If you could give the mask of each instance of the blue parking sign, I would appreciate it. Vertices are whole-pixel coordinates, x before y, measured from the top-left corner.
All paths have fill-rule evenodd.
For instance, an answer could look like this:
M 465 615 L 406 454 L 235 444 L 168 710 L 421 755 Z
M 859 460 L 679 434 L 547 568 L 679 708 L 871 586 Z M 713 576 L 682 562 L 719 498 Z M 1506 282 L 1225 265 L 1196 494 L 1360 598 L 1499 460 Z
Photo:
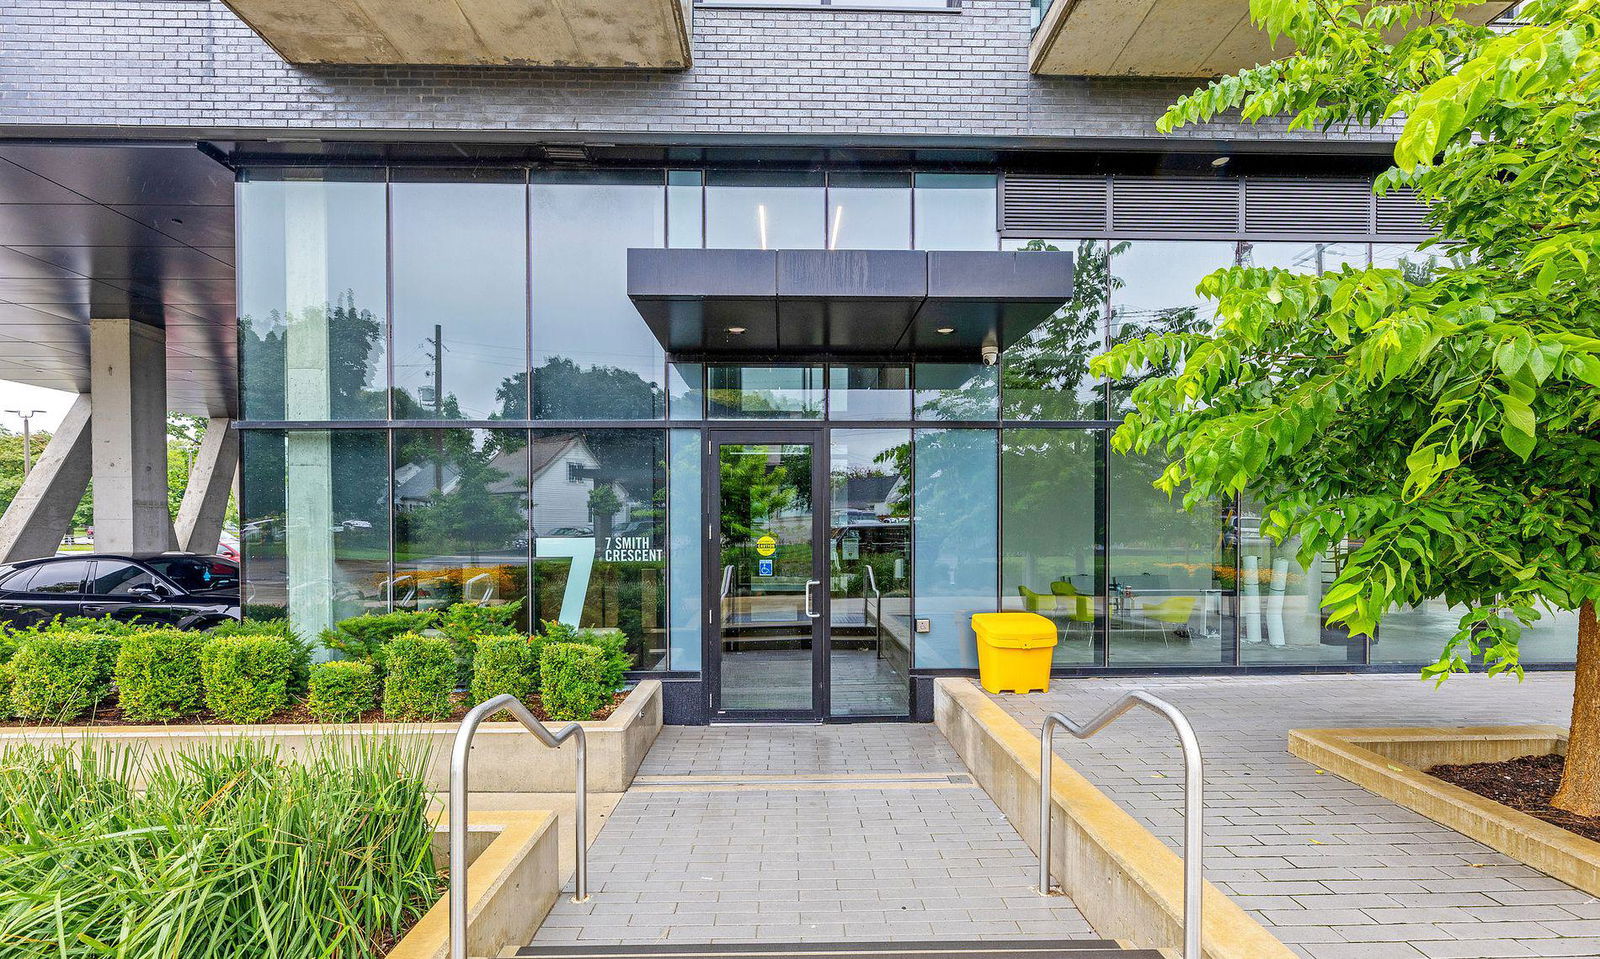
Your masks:
M 758 575 L 764 577 L 774 575 L 774 561 L 771 559 L 758 559 Z

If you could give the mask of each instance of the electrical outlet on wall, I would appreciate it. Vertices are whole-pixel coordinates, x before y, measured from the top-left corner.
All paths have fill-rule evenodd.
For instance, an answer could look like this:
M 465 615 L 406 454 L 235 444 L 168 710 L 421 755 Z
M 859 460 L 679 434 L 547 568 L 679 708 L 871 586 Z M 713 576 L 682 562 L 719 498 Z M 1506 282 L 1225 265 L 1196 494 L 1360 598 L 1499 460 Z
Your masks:
M 931 619 L 927 618 L 916 618 L 914 621 L 914 632 L 921 634 L 926 634 L 931 632 Z

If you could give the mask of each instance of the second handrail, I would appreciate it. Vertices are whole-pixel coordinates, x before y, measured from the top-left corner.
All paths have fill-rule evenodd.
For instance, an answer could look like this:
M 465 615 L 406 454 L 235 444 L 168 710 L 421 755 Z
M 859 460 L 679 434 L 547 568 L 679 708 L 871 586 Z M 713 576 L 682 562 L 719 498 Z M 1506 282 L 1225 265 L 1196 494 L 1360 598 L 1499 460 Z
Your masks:
M 468 827 L 468 769 L 472 737 L 485 718 L 503 710 L 511 713 L 517 721 L 545 745 L 555 749 L 569 738 L 576 740 L 575 802 L 576 840 L 575 903 L 587 899 L 586 797 L 587 791 L 586 762 L 586 734 L 580 723 L 571 722 L 555 733 L 550 732 L 516 696 L 505 694 L 490 699 L 474 707 L 462 720 L 454 742 L 449 779 L 449 959 L 467 959 L 468 943 L 466 835 Z
M 1051 886 L 1050 868 L 1051 848 L 1052 776 L 1054 760 L 1053 733 L 1058 725 L 1079 739 L 1089 739 L 1135 706 L 1141 706 L 1162 715 L 1177 732 L 1184 753 L 1185 786 L 1183 946 L 1182 959 L 1201 959 L 1203 879 L 1203 758 L 1197 737 L 1191 724 L 1179 709 L 1166 701 L 1141 690 L 1127 694 L 1091 720 L 1081 725 L 1060 713 L 1051 713 L 1045 717 L 1041 730 L 1041 760 L 1039 810 L 1039 892 L 1048 896 Z

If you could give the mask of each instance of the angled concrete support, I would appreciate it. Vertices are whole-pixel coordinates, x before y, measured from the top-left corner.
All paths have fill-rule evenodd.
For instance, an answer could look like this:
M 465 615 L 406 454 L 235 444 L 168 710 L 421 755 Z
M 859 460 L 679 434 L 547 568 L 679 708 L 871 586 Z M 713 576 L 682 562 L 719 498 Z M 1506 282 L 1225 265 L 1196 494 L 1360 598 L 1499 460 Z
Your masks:
M 89 395 L 80 393 L 0 520 L 0 563 L 53 555 L 70 525 L 72 516 L 83 496 L 91 476 L 91 404 Z
M 208 422 L 197 457 L 191 467 L 188 482 L 175 524 L 177 549 L 202 554 L 213 554 L 217 549 L 230 495 L 233 489 L 239 461 L 239 439 L 229 418 L 212 418 Z
M 127 319 L 92 319 L 90 336 L 91 392 L 93 398 L 93 467 L 96 552 L 159 552 L 171 549 L 173 534 L 167 491 L 165 330 Z

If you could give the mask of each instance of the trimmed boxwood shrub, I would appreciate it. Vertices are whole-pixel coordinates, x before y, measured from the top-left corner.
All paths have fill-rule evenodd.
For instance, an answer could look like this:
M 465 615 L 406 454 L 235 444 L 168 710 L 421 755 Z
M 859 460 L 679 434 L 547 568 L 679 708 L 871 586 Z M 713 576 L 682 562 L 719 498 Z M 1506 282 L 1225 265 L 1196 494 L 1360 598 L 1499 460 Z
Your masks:
M 598 646 L 576 643 L 549 643 L 544 646 L 540 658 L 541 699 L 545 711 L 550 719 L 558 721 L 588 721 L 604 703 L 609 691 L 605 689 L 602 679 L 604 655 Z
M 206 705 L 219 717 L 238 723 L 259 722 L 287 708 L 291 703 L 290 688 L 296 657 L 292 642 L 286 637 L 274 635 L 224 635 L 208 637 L 201 648 L 201 663 Z
M 99 635 L 64 633 L 40 633 L 23 636 L 11 662 L 13 679 L 12 706 L 16 715 L 26 718 L 63 721 L 75 718 L 93 708 L 109 695 L 120 642 L 117 638 Z
M 311 667 L 306 707 L 313 717 L 324 722 L 348 722 L 358 719 L 365 712 L 376 707 L 378 694 L 378 676 L 372 664 L 359 661 L 347 660 L 321 663 Z
M 440 613 L 433 610 L 399 611 L 380 614 L 366 614 L 341 620 L 321 635 L 322 645 L 349 658 L 370 661 L 383 670 L 385 649 L 390 641 L 402 635 L 418 633 L 437 625 Z
M 120 704 L 126 718 L 135 722 L 161 722 L 191 715 L 198 711 L 202 702 L 202 680 L 200 662 L 200 649 L 207 637 L 200 633 L 171 630 L 151 630 L 128 635 L 122 639 L 114 673 Z
M 448 717 L 451 712 L 450 697 L 456 687 L 457 662 L 450 640 L 444 637 L 427 637 L 414 634 L 406 634 L 390 640 L 385 651 L 384 711 L 391 717 L 412 720 L 436 720 Z
M 312 646 L 292 632 L 286 619 L 279 618 L 261 620 L 227 621 L 212 627 L 207 632 L 212 636 L 277 636 L 285 638 L 290 642 L 293 662 L 290 674 L 289 691 L 291 698 L 300 698 L 306 694 L 312 651 Z
M 475 667 L 470 687 L 472 702 L 480 703 L 499 695 L 510 694 L 524 701 L 536 693 L 539 685 L 538 649 L 526 636 L 490 636 L 481 638 L 476 642 Z

